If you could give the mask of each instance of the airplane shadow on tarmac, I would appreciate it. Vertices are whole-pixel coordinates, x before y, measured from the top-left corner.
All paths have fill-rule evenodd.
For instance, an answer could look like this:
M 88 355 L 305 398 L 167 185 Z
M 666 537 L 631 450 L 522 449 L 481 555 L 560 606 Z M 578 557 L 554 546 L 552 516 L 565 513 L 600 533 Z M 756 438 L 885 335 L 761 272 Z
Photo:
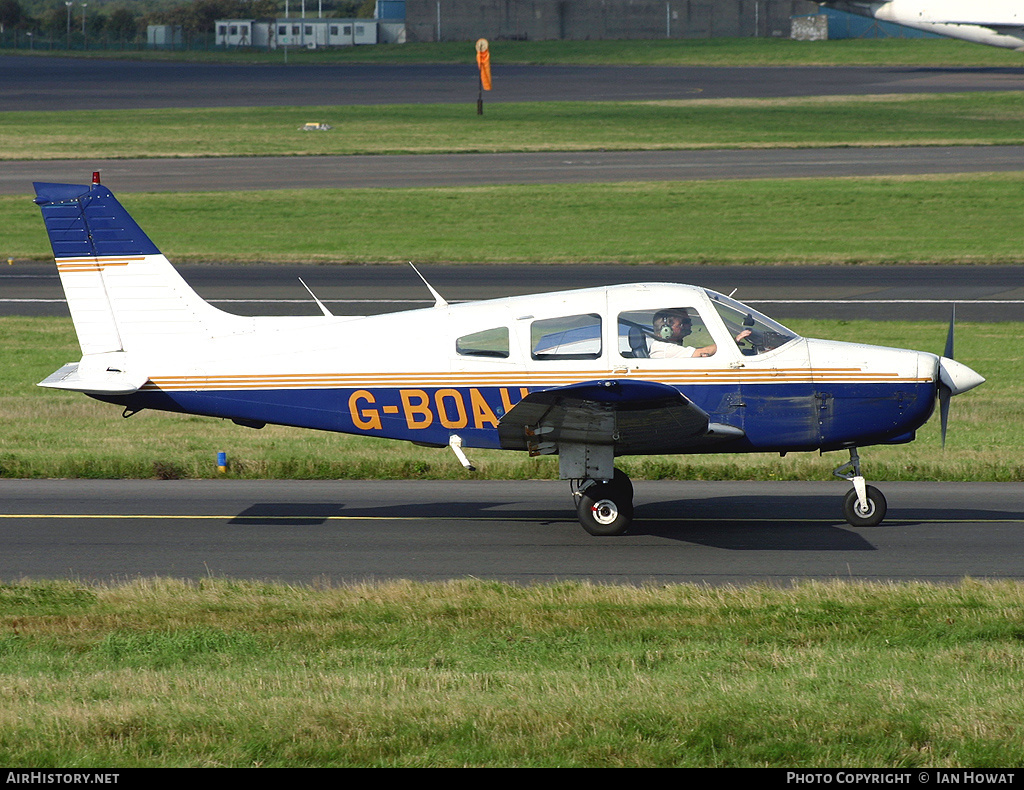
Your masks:
M 890 506 L 885 520 L 877 527 L 855 528 L 846 522 L 841 510 L 841 497 L 808 495 L 779 497 L 755 496 L 663 501 L 637 507 L 630 533 L 656 536 L 730 549 L 800 551 L 831 550 L 876 550 L 870 536 L 884 530 L 927 528 L 940 523 L 1005 521 L 1016 522 L 1024 521 L 1024 510 L 1004 511 L 969 508 L 958 509 Z
M 334 524 L 342 531 L 346 522 L 433 521 L 458 522 L 460 530 L 472 532 L 490 531 L 496 525 L 521 532 L 523 539 L 541 535 L 550 540 L 553 527 L 588 540 L 626 540 L 639 537 L 652 537 L 740 551 L 874 551 L 871 534 L 879 530 L 911 528 L 949 521 L 1024 521 L 1024 511 L 1010 512 L 977 509 L 917 508 L 891 508 L 885 522 L 879 527 L 856 529 L 847 524 L 841 514 L 840 497 L 815 495 L 770 497 L 755 495 L 668 500 L 646 503 L 638 501 L 633 522 L 627 534 L 618 538 L 592 538 L 584 533 L 576 521 L 571 499 L 567 496 L 564 508 L 542 507 L 532 508 L 521 502 L 441 501 L 350 507 L 338 502 L 255 502 L 230 520 L 229 524 L 293 527 Z

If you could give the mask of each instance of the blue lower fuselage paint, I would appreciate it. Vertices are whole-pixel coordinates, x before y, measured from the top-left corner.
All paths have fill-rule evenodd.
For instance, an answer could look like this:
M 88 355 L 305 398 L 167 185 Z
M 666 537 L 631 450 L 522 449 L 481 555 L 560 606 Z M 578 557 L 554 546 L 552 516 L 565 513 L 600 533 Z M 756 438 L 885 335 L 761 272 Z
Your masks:
M 239 420 L 247 424 L 270 423 L 444 446 L 456 432 L 467 447 L 501 449 L 497 424 L 522 397 L 539 388 L 513 384 L 500 387 L 381 387 L 179 390 L 144 389 L 130 396 L 103 399 L 137 410 L 146 408 Z M 745 436 L 724 446 L 681 451 L 779 452 L 816 450 L 901 441 L 927 421 L 934 408 L 935 384 L 926 382 L 848 383 L 713 384 L 675 388 L 710 416 L 711 421 L 743 429 Z

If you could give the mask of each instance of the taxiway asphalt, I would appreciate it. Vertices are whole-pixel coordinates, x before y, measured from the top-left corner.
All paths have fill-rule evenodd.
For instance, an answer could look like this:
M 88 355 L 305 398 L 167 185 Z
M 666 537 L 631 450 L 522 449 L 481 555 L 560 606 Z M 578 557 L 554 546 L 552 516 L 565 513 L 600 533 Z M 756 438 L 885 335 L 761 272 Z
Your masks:
M 103 182 L 119 193 L 150 192 L 261 191 L 284 189 L 399 188 L 509 184 L 559 184 L 778 178 L 824 178 L 995 172 L 1019 172 L 1024 170 L 1024 146 L 937 146 L 933 147 L 632 151 L 609 151 L 430 155 L 113 159 L 81 159 L 4 162 L 0 168 L 0 194 L 33 196 L 32 182 L 89 183 L 93 172 L 100 171 Z
M 524 584 L 570 580 L 610 583 L 787 584 L 808 578 L 955 583 L 965 578 L 1024 580 L 1024 559 L 1018 549 L 1024 536 L 1024 484 L 878 483 L 889 500 L 889 516 L 879 528 L 856 529 L 843 522 L 839 507 L 846 483 L 636 481 L 636 518 L 629 535 L 598 539 L 585 533 L 576 521 L 567 484 L 554 481 L 172 481 L 0 480 L 0 579 L 67 578 L 105 582 L 152 576 L 194 579 L 224 577 L 302 583 L 346 583 L 400 579 L 435 581 L 469 576 Z
M 504 264 L 500 266 L 467 264 L 420 266 L 421 271 L 449 303 L 629 282 L 677 282 L 701 285 L 737 297 L 777 319 L 820 318 L 935 321 L 943 338 L 955 302 L 958 321 L 1024 321 L 1024 277 L 1021 266 L 794 266 L 570 265 Z M 268 264 L 224 265 L 180 264 L 175 267 L 201 296 L 225 311 L 248 315 L 320 315 L 319 309 L 299 281 L 300 276 L 335 315 L 369 315 L 430 306 L 434 301 L 412 269 L 405 265 L 331 266 Z M 0 268 L 0 315 L 68 315 L 68 307 L 53 263 L 21 263 Z

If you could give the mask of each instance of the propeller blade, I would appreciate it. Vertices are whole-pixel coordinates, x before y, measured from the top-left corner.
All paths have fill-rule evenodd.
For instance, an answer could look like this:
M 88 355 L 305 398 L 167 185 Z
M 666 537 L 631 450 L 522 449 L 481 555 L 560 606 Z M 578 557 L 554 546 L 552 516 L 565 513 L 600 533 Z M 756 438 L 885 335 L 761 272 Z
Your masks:
M 948 424 L 950 400 L 952 395 L 951 390 L 947 386 L 940 384 L 938 388 L 938 396 L 940 408 L 941 442 L 943 449 L 945 446 Z
M 945 349 L 943 356 L 949 359 L 954 359 L 954 336 L 955 314 L 955 302 L 952 307 L 951 317 L 947 337 Z
M 985 379 L 972 369 L 953 359 L 954 347 L 955 303 L 953 303 L 944 356 L 939 359 L 937 389 L 940 411 L 942 447 L 945 446 L 948 425 L 950 400 L 953 395 L 960 394 L 984 383 Z
M 941 446 L 945 447 L 948 424 L 950 399 L 952 395 L 951 388 L 939 381 L 938 396 L 940 408 Z M 951 315 L 943 357 L 953 360 L 954 348 L 955 306 L 954 301 L 951 311 Z

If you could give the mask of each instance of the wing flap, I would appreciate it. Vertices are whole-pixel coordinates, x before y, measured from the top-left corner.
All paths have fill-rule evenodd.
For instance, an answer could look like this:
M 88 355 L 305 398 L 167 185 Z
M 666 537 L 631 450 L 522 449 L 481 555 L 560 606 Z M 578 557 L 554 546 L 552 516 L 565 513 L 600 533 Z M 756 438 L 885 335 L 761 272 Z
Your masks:
M 535 453 L 555 452 L 559 443 L 574 444 L 611 445 L 616 455 L 675 453 L 742 437 L 744 431 L 731 426 L 711 423 L 709 415 L 673 387 L 655 382 L 611 379 L 577 384 L 531 393 L 525 397 L 500 420 L 498 427 L 501 444 L 504 449 L 525 449 Z

